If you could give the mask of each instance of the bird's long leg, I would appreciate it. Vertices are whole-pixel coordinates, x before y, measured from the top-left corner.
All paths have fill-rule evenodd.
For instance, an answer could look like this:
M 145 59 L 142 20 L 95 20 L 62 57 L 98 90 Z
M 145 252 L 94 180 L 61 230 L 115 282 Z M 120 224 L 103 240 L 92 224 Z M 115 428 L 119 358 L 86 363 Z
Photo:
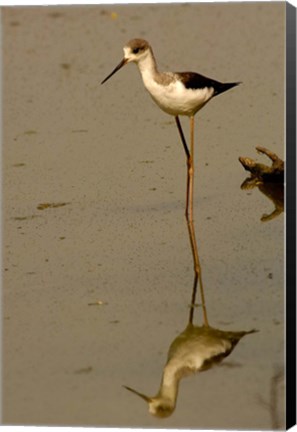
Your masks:
M 204 324 L 208 326 L 208 321 L 202 280 L 200 263 L 199 258 L 194 226 L 193 219 L 193 214 L 194 170 L 194 116 L 190 116 L 191 140 L 191 152 L 189 151 L 183 132 L 180 121 L 178 116 L 174 116 L 186 155 L 187 161 L 187 184 L 186 207 L 185 213 L 187 221 L 188 228 L 191 246 L 194 264 L 194 276 L 192 300 L 191 305 L 189 321 L 191 323 L 193 322 L 194 308 L 198 280 L 200 285 L 200 291 L 202 307 L 203 308 Z
M 202 275 L 199 257 L 197 244 L 194 225 L 193 209 L 194 189 L 194 116 L 190 116 L 190 134 L 191 144 L 190 157 L 188 169 L 189 183 L 189 200 L 190 210 L 189 217 L 187 217 L 188 226 L 193 256 L 194 264 L 194 271 L 195 273 L 194 284 L 196 284 L 199 279 L 200 287 L 200 293 L 204 320 L 204 324 L 208 326 L 209 325 L 207 315 L 202 277 Z
M 178 116 L 175 116 L 175 118 L 177 126 L 181 139 L 186 155 L 187 163 L 187 184 L 186 203 L 186 207 L 185 214 L 187 219 L 188 219 L 189 211 L 189 187 L 190 183 L 189 170 L 191 156 L 184 136 L 180 121 Z
M 183 131 L 181 126 L 180 121 L 178 116 L 175 116 L 176 123 L 179 131 L 180 135 L 185 151 L 188 160 L 189 156 L 190 158 L 190 153 L 184 136 Z
M 190 209 L 189 214 L 189 221 L 193 221 L 193 210 L 194 188 L 194 116 L 190 116 L 190 138 L 191 144 L 190 157 L 188 161 L 188 166 L 189 188 L 189 205 Z

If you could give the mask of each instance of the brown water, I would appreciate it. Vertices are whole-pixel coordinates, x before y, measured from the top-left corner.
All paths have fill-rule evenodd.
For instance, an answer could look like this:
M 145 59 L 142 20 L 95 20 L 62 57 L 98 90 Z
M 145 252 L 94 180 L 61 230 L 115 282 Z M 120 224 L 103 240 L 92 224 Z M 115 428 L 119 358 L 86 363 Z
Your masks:
M 26 424 L 185 428 L 262 429 L 283 427 L 284 307 L 283 214 L 267 222 L 260 221 L 263 214 L 273 212 L 274 204 L 257 189 L 243 190 L 239 187 L 247 176 L 238 160 L 238 156 L 249 156 L 269 164 L 263 156 L 256 156 L 255 147 L 261 145 L 284 156 L 284 3 L 241 3 L 237 4 L 202 4 L 75 7 L 19 7 L 2 9 L 3 53 L 3 307 L 3 423 L 8 424 Z M 195 227 L 202 270 L 208 316 L 211 325 L 222 330 L 260 330 L 243 338 L 221 366 L 183 379 L 180 384 L 176 410 L 166 419 L 153 418 L 148 412 L 145 402 L 121 386 L 128 385 L 148 395 L 156 395 L 171 342 L 187 325 L 193 285 L 192 257 L 184 213 L 186 170 L 184 153 L 173 118 L 160 111 L 145 92 L 136 67 L 129 64 L 102 87 L 100 82 L 122 58 L 122 46 L 134 36 L 150 40 L 161 70 L 193 70 L 222 81 L 243 81 L 241 85 L 210 102 L 196 117 Z M 202 324 L 202 309 L 195 309 L 194 323 Z M 188 119 L 182 119 L 186 134 L 188 130 Z

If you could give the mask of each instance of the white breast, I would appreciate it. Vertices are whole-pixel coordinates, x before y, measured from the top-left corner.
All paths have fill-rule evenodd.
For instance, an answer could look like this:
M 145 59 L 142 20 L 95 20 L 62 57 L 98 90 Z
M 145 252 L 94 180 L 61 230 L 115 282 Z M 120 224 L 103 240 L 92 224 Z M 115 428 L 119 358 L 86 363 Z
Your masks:
M 161 109 L 167 113 L 175 116 L 178 115 L 185 115 L 189 116 L 193 115 L 207 103 L 212 97 L 214 92 L 214 88 L 192 89 L 186 89 L 181 81 L 176 80 L 166 85 L 157 82 L 150 76 L 142 75 L 143 83 L 153 99 Z

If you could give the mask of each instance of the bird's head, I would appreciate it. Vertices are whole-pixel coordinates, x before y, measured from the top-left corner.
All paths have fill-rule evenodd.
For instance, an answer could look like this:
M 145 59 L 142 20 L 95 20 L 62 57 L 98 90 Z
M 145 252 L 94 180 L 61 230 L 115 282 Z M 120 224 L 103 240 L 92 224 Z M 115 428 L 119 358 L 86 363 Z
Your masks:
M 127 61 L 128 62 L 133 62 L 138 63 L 148 55 L 150 49 L 150 45 L 149 44 L 146 40 L 140 39 L 131 39 L 124 48 L 124 57 Z
M 132 392 L 140 397 L 148 403 L 149 412 L 153 415 L 160 418 L 165 418 L 170 416 L 173 412 L 175 408 L 175 403 L 169 399 L 165 398 L 162 397 L 158 395 L 154 397 L 149 397 L 129 387 L 125 386 L 123 387 Z
M 138 63 L 144 59 L 148 54 L 149 56 L 150 46 L 148 42 L 142 39 L 132 39 L 123 47 L 124 53 L 124 57 L 121 61 L 115 68 L 101 83 L 102 84 L 106 82 L 112 76 L 125 65 L 130 62 Z

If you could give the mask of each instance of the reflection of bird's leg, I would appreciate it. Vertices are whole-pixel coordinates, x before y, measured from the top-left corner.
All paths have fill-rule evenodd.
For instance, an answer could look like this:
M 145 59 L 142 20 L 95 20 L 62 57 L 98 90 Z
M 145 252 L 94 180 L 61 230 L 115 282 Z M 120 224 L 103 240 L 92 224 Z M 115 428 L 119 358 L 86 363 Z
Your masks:
M 193 221 L 187 220 L 188 227 L 193 257 L 194 263 L 194 273 L 195 273 L 194 277 L 193 290 L 191 306 L 189 322 L 192 323 L 193 319 L 194 311 L 194 307 L 198 280 L 200 284 L 200 290 L 201 302 L 203 311 L 204 325 L 209 326 L 205 301 L 203 284 L 202 279 L 202 275 L 199 258 L 197 245 L 194 228 Z
M 196 296 L 197 290 L 197 286 L 198 278 L 196 274 L 194 276 L 194 281 L 193 285 L 192 296 L 190 306 L 189 323 L 189 324 L 193 324 L 194 313 L 195 303 Z

